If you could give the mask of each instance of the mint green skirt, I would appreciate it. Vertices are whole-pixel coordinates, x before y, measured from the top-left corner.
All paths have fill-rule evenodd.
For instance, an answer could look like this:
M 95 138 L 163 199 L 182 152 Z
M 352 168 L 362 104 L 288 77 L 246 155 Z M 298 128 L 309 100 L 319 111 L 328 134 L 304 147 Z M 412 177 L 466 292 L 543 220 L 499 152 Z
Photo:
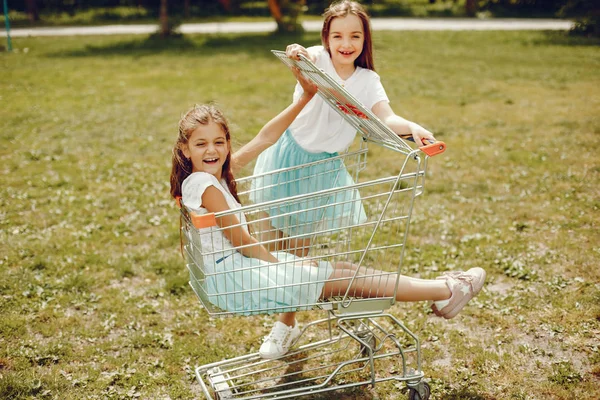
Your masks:
M 222 309 L 236 314 L 249 315 L 300 311 L 312 309 L 319 301 L 323 290 L 323 286 L 333 271 L 332 265 L 326 261 L 320 261 L 308 266 L 306 260 L 285 252 L 277 252 L 271 253 L 279 260 L 280 264 L 271 263 L 257 259 L 245 257 L 238 251 L 214 263 L 205 262 L 206 281 L 204 289 L 210 302 Z
M 255 167 L 250 196 L 250 200 L 256 204 L 274 200 L 287 199 L 265 209 L 271 217 L 271 225 L 289 236 L 305 237 L 323 229 L 340 229 L 367 221 L 359 192 L 353 186 L 354 182 L 341 159 L 334 159 L 339 153 L 312 153 L 305 150 L 296 142 L 288 129 L 277 142 L 258 157 Z M 318 193 L 320 191 L 337 188 L 341 189 L 334 192 Z M 301 197 L 292 200 L 287 198 L 301 195 Z

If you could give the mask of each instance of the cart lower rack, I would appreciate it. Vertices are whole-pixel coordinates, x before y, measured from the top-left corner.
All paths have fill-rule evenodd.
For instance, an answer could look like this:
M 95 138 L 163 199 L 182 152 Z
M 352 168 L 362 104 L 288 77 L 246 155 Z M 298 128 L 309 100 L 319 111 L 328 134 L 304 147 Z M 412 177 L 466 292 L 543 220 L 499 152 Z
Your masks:
M 430 387 L 423 380 L 423 374 L 420 369 L 420 351 L 418 339 L 403 324 L 390 314 L 377 313 L 369 316 L 333 317 L 315 321 L 306 326 L 297 346 L 284 357 L 278 360 L 263 360 L 257 353 L 230 359 L 196 368 L 195 373 L 206 397 L 220 399 L 282 399 L 310 395 L 311 399 L 328 397 L 318 395 L 333 391 L 386 382 L 406 382 L 409 399 L 428 399 Z M 399 359 L 398 363 L 390 373 L 383 375 L 380 373 L 388 371 L 390 367 L 379 365 L 389 359 Z

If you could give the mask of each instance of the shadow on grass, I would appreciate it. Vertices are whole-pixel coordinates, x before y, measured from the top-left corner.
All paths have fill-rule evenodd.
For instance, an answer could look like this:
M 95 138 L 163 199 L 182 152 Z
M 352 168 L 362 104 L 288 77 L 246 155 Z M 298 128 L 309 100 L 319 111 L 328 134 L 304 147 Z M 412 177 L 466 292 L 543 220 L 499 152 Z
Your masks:
M 289 43 L 320 43 L 319 33 L 313 32 L 291 35 L 284 35 L 272 32 L 271 33 L 219 34 L 210 35 L 202 34 L 190 34 L 161 38 L 156 35 L 152 35 L 144 37 L 130 37 L 105 44 L 89 44 L 82 48 L 52 53 L 48 56 L 57 58 L 66 57 L 126 56 L 136 58 L 161 54 L 171 54 L 180 56 L 205 54 L 209 55 L 246 53 L 256 57 L 271 58 L 269 50 L 274 49 L 284 50 Z M 542 46 L 552 45 L 567 46 L 573 47 L 578 46 L 587 47 L 600 45 L 600 38 L 584 37 L 561 31 L 545 31 L 542 39 L 534 40 L 531 44 Z
M 319 33 L 310 33 L 291 35 L 284 35 L 276 33 L 261 33 L 259 34 L 229 34 L 207 35 L 180 35 L 164 38 L 153 35 L 143 38 L 128 39 L 104 45 L 88 45 L 80 49 L 53 53 L 49 57 L 77 57 L 118 56 L 141 57 L 159 54 L 196 55 L 203 54 L 233 54 L 246 53 L 258 57 L 272 58 L 269 50 L 274 49 L 284 50 L 289 43 L 320 43 Z
M 544 39 L 533 41 L 533 44 L 538 45 L 554 45 L 576 47 L 583 47 L 600 46 L 600 37 L 588 37 L 565 31 L 544 31 Z
M 319 393 L 312 391 L 308 391 L 308 387 L 316 383 L 314 373 L 309 366 L 307 375 L 304 369 L 309 358 L 306 352 L 291 354 L 283 360 L 287 363 L 287 367 L 281 377 L 275 384 L 272 391 L 268 389 L 261 391 L 261 394 L 267 394 L 274 391 L 285 390 L 293 390 L 299 393 L 310 393 L 304 394 L 298 397 L 299 399 L 322 400 L 336 399 L 341 400 L 374 400 L 373 395 L 362 386 L 353 387 Z
M 489 397 L 482 396 L 471 389 L 464 387 L 444 394 L 444 400 L 489 400 Z

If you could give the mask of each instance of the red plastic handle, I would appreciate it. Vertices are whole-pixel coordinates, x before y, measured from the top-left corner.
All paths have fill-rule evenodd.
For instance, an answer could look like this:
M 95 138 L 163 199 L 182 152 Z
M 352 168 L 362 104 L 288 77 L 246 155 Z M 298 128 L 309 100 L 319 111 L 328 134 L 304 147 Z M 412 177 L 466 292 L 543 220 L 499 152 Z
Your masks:
M 423 139 L 423 143 L 430 143 L 418 148 L 430 157 L 444 152 L 446 148 L 446 144 L 444 142 L 440 141 L 436 141 L 425 139 Z
M 418 148 L 429 156 L 433 156 L 444 152 L 446 148 L 446 144 L 441 141 L 436 141 L 425 138 L 421 140 L 426 145 Z M 408 140 L 414 142 L 414 138 L 409 134 L 405 135 L 401 135 L 401 139 Z

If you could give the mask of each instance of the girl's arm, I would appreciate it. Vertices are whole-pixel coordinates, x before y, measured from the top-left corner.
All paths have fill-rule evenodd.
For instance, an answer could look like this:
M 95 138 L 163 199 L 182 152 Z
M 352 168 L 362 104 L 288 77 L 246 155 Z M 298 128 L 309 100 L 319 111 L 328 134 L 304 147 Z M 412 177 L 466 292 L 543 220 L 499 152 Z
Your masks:
M 426 129 L 415 123 L 407 120 L 395 114 L 387 101 L 380 101 L 373 106 L 372 110 L 376 116 L 398 135 L 401 136 L 412 135 L 415 142 L 419 147 L 428 144 L 427 142 L 423 143 L 424 139 L 432 141 L 435 141 L 433 134 Z
M 274 256 L 242 227 L 238 218 L 234 215 L 227 215 L 217 218 L 217 222 L 225 236 L 230 242 L 240 253 L 247 257 L 254 258 L 269 262 L 279 262 Z M 222 192 L 213 186 L 209 186 L 202 195 L 202 205 L 208 212 L 215 213 L 228 210 L 230 209 Z M 253 245 L 245 248 L 240 246 Z
M 304 92 L 300 98 L 289 106 L 266 124 L 252 140 L 232 155 L 232 168 L 234 173 L 246 165 L 254 159 L 263 151 L 275 143 L 281 136 L 305 106 L 311 100 L 318 90 L 317 86 L 308 79 L 304 77 L 300 71 L 296 68 L 292 68 L 292 71 L 303 88 Z

